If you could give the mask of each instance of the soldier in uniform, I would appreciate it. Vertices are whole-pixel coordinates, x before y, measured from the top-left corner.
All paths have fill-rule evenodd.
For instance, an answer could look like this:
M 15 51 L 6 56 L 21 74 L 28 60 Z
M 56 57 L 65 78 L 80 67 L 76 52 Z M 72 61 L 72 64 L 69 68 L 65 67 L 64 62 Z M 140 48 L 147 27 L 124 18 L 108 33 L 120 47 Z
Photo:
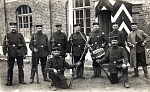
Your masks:
M 40 60 L 41 64 L 41 68 L 43 76 L 44 81 L 48 81 L 47 76 L 47 72 L 46 74 L 45 69 L 48 53 L 49 55 L 49 50 L 48 46 L 49 48 L 48 38 L 46 34 L 43 34 L 43 25 L 36 25 L 35 28 L 36 26 L 36 30 L 37 32 L 32 35 L 29 45 L 29 47 L 32 52 L 32 62 L 31 75 L 30 79 L 31 79 L 30 83 L 33 83 L 34 76 L 35 74 L 35 70 L 36 70 Z
M 124 82 L 124 86 L 125 88 L 129 88 L 128 79 L 128 69 L 127 65 L 128 59 L 125 49 L 122 47 L 118 46 L 118 36 L 112 36 L 114 37 L 110 37 L 111 43 L 112 46 L 109 48 L 108 48 L 107 52 L 104 57 L 99 61 L 102 63 L 104 63 L 109 60 L 109 67 L 110 77 L 112 81 L 112 84 L 115 84 L 119 82 L 118 73 L 119 71 L 123 73 L 122 75 L 123 77 Z
M 67 80 L 65 76 L 64 75 L 65 68 L 69 69 L 74 68 L 77 66 L 75 65 L 69 65 L 61 55 L 60 57 L 60 52 L 61 48 L 59 47 L 53 47 L 52 50 L 52 56 L 48 61 L 46 65 L 46 70 L 49 74 L 49 78 L 53 81 L 52 82 L 51 84 L 53 88 L 51 89 L 54 91 L 58 90 L 57 89 L 57 88 L 68 89 L 69 87 L 68 83 L 67 85 Z
M 118 30 L 118 26 L 119 27 L 117 22 L 113 22 L 115 23 L 112 23 L 112 30 L 113 28 L 112 32 L 109 33 L 109 37 L 116 36 L 118 36 L 118 45 L 121 46 L 125 48 L 125 37 L 123 32 Z
M 99 30 L 99 23 L 98 22 L 94 22 L 93 25 L 93 30 L 90 34 L 89 46 L 90 45 L 93 51 L 94 50 L 95 50 L 102 47 L 103 49 L 105 46 L 106 42 L 105 33 L 100 31 Z M 98 77 L 102 78 L 103 76 L 101 74 L 101 69 L 100 65 L 96 62 L 96 58 L 92 57 L 93 62 L 93 66 L 94 76 L 93 74 L 92 78 Z
M 84 52 L 85 48 L 84 49 L 86 42 L 86 36 L 83 31 L 82 33 L 81 30 L 81 25 L 80 24 L 76 24 L 75 23 L 74 28 L 75 33 L 71 34 L 70 38 L 69 39 L 70 48 L 69 51 L 72 56 L 73 56 L 74 62 L 75 63 L 77 63 L 80 59 L 81 65 L 79 65 L 76 71 L 76 80 L 77 78 L 81 78 L 85 79 L 84 75 L 83 77 L 84 66 L 85 56 L 87 51 Z
M 135 68 L 134 69 L 135 75 L 134 73 L 133 77 L 138 77 L 139 75 L 138 70 L 138 66 L 142 66 L 145 76 L 148 80 L 149 78 L 150 80 L 147 68 L 147 66 L 149 63 L 148 59 L 147 58 L 146 44 L 149 40 L 150 42 L 150 36 L 147 35 L 143 30 L 139 30 L 137 27 L 137 23 L 131 23 L 131 25 L 132 31 L 129 33 L 128 38 L 128 45 L 130 48 L 130 66 Z
M 24 38 L 22 34 L 17 32 L 17 23 L 12 22 L 8 24 L 10 24 L 10 26 L 11 32 L 6 34 L 5 39 L 3 45 L 3 52 L 5 56 L 7 53 L 8 57 L 8 69 L 7 80 L 7 84 L 5 85 L 10 86 L 12 85 L 13 75 L 13 69 L 15 61 L 15 59 L 17 60 L 19 75 L 19 83 L 22 84 L 27 84 L 24 82 L 24 78 L 23 63 L 23 59 L 26 54 L 27 56 L 27 49 Z
M 50 38 L 50 43 L 49 41 L 50 45 L 50 48 L 49 46 L 50 52 L 51 55 L 51 49 L 54 47 L 59 46 L 61 49 L 60 55 L 65 58 L 66 57 L 67 47 L 67 38 L 65 34 L 66 33 L 61 32 L 62 28 L 62 25 L 61 24 L 57 24 L 55 25 L 57 29 L 56 33 L 55 31 Z

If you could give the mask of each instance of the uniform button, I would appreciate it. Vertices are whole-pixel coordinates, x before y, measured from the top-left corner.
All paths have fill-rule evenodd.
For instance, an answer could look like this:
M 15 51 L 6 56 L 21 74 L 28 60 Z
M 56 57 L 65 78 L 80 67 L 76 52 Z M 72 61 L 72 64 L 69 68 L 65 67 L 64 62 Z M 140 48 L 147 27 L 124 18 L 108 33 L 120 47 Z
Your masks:
M 81 47 L 80 44 L 79 47 Z
M 94 43 L 97 44 L 97 42 Z
M 58 44 L 59 47 L 61 44 Z
M 14 43 L 12 46 L 15 47 Z

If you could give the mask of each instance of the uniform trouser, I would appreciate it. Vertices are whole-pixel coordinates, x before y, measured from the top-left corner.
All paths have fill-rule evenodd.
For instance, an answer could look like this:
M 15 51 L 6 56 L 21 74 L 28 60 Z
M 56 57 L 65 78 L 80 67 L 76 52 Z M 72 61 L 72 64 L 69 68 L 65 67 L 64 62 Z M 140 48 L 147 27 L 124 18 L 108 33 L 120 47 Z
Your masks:
M 147 68 L 146 59 L 145 52 L 140 52 L 142 53 L 136 53 L 136 60 L 137 58 L 136 68 L 134 68 L 135 74 L 139 75 L 138 74 L 138 66 L 140 66 L 140 64 L 143 68 L 145 74 L 148 74 Z
M 81 63 L 78 67 L 76 71 L 78 72 L 76 72 L 77 76 L 79 75 L 83 75 L 84 67 L 85 56 L 83 56 L 81 60 Z M 74 56 L 74 62 L 76 63 L 80 60 L 81 56 Z
M 100 64 L 96 62 L 96 59 L 92 59 L 93 61 L 93 65 L 92 63 L 93 66 L 94 74 L 98 75 L 101 74 L 101 69 Z
M 60 88 L 66 89 L 69 88 L 68 83 L 67 85 L 67 81 L 64 75 L 59 75 L 54 73 L 54 71 L 49 71 L 49 78 L 52 80 L 53 86 Z
M 48 57 L 38 57 L 34 55 L 32 55 L 32 63 L 31 74 L 31 76 L 34 71 L 35 73 L 35 69 L 36 70 L 40 60 L 41 63 L 41 68 L 43 76 L 44 77 L 46 77 L 46 73 L 45 69 L 47 58 Z M 34 75 L 30 77 L 30 79 L 34 79 Z
M 23 56 L 11 57 L 11 55 L 8 59 L 8 69 L 7 82 L 10 82 L 12 85 L 13 75 L 13 71 L 15 60 L 16 58 L 17 61 L 18 69 L 19 75 L 18 73 L 19 81 L 20 82 L 24 81 L 24 77 L 23 64 Z
M 119 72 L 115 73 L 110 73 L 110 76 L 112 80 L 112 84 L 115 84 L 119 82 L 118 73 Z M 128 68 L 123 69 L 123 68 L 120 69 L 119 67 L 119 70 L 122 70 L 123 81 L 126 82 L 128 82 Z

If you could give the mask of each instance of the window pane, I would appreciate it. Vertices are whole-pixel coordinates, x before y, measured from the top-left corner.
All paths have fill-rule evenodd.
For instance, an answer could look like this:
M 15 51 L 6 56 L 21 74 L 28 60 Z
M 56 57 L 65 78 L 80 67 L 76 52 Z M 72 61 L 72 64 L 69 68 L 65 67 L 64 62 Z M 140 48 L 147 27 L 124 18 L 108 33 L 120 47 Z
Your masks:
M 80 19 L 81 28 L 82 27 L 84 26 L 83 21 L 83 19 Z
M 28 28 L 28 24 L 24 24 L 24 28 Z
M 76 24 L 79 24 L 80 23 L 79 19 L 76 19 Z
M 23 8 L 23 14 L 27 14 L 28 13 L 27 10 L 27 6 L 25 5 L 21 8 Z
M 79 2 L 79 7 L 83 7 L 83 0 L 78 0 Z
M 79 7 L 78 0 L 75 0 L 75 7 Z
M 86 27 L 90 27 L 90 18 L 89 18 L 87 19 L 86 20 Z
M 19 13 L 17 14 L 21 14 L 21 7 L 20 7 L 17 12 Z
M 79 10 L 77 10 L 76 13 L 76 18 L 79 18 Z
M 90 1 L 89 0 L 85 0 L 85 6 L 90 6 Z
M 89 34 L 91 31 L 91 29 L 90 28 L 86 28 L 86 35 L 89 36 Z
M 90 17 L 90 9 L 86 9 L 86 18 Z
M 32 13 L 31 9 L 32 8 L 28 7 L 29 9 L 29 13 Z
M 22 17 L 19 17 L 19 23 L 22 23 Z
M 80 18 L 83 18 L 83 10 L 80 10 Z
M 22 24 L 19 24 L 19 28 L 22 28 Z
M 30 23 L 32 23 L 32 16 L 30 16 Z

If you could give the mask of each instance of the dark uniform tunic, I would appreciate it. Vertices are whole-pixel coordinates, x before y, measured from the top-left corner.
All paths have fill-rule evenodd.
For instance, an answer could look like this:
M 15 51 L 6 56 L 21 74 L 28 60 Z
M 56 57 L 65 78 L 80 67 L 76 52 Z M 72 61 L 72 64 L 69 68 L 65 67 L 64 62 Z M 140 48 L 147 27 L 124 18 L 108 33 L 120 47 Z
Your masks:
M 35 69 L 38 63 L 39 63 L 39 59 L 41 61 L 42 71 L 43 74 L 44 72 L 44 70 L 46 65 L 47 57 L 49 53 L 49 47 L 48 49 L 49 45 L 47 35 L 42 33 L 43 34 L 41 34 L 36 33 L 32 35 L 29 45 L 30 50 L 31 48 L 32 54 L 32 69 Z M 38 49 L 38 52 L 34 52 L 34 48 Z
M 58 47 L 59 46 L 61 48 L 60 55 L 65 58 L 65 57 L 67 50 L 67 38 L 65 34 L 66 33 L 60 32 L 57 32 L 53 33 L 50 39 L 50 48 L 49 46 L 50 50 L 50 54 L 53 47 Z
M 97 31 L 93 31 L 92 33 L 91 31 L 90 37 L 89 44 L 93 50 L 95 50 L 101 47 L 103 43 L 104 45 L 106 42 L 106 38 L 104 33 L 102 32 Z M 93 67 L 101 67 L 99 65 L 94 58 L 92 58 L 93 62 Z M 103 46 L 103 48 L 104 48 L 104 47 Z
M 53 86 L 66 89 L 67 88 L 69 88 L 65 77 L 64 74 L 65 68 L 66 68 L 70 69 L 75 67 L 75 65 L 70 65 L 66 62 L 64 58 L 60 56 L 61 57 L 54 57 L 49 59 L 46 65 L 46 71 L 48 71 L 50 72 L 49 73 L 49 78 L 52 80 Z M 53 68 L 57 70 L 57 74 L 56 72 L 55 74 L 53 70 L 49 70 L 51 71 L 48 70 L 48 68 Z
M 85 41 L 79 32 L 78 32 L 71 34 L 71 35 L 69 39 L 70 46 L 71 44 L 72 46 L 71 45 L 69 51 L 69 52 L 72 53 L 73 57 L 74 55 L 74 61 L 76 64 L 79 60 L 84 51 L 84 49 L 86 42 Z M 84 67 L 84 63 L 83 62 L 85 59 L 85 54 L 87 53 L 85 53 L 81 61 L 81 65 L 79 65 L 83 68 Z M 86 39 L 86 35 L 82 32 L 81 32 L 85 39 Z
M 11 80 L 9 80 L 11 84 L 12 82 L 13 74 L 13 70 L 15 59 L 17 59 L 17 61 L 19 72 L 19 82 L 20 82 L 24 81 L 24 77 L 23 66 L 23 59 L 24 55 L 27 55 L 27 49 L 23 35 L 20 33 L 14 32 L 16 33 L 11 32 L 7 34 L 7 37 L 6 35 L 5 38 L 3 45 L 3 52 L 5 56 L 7 52 L 8 54 L 8 68 L 9 66 L 8 71 L 8 75 L 10 79 Z M 6 37 L 8 38 L 6 40 Z M 8 40 L 9 41 L 5 41 L 7 40 Z
M 101 63 L 107 62 L 105 61 L 109 60 L 109 70 L 111 74 L 117 74 L 119 70 L 123 69 L 122 68 L 122 64 L 126 64 L 127 66 L 128 59 L 127 55 L 123 47 L 120 47 L 119 46 L 115 47 L 116 48 L 112 47 L 108 48 L 107 52 L 105 56 L 101 61 L 103 62 Z M 123 70 L 123 75 L 124 81 L 127 81 L 128 79 L 128 69 L 126 68 L 124 69 Z M 124 59 L 124 62 L 121 61 L 121 59 Z
M 121 46 L 125 48 L 125 37 L 123 32 L 118 30 L 119 31 L 113 31 L 109 33 L 109 37 L 118 36 L 118 46 Z
M 69 39 L 69 44 L 71 45 L 69 51 L 71 53 L 72 53 L 74 60 L 75 63 L 77 63 L 80 59 L 81 58 L 81 62 L 80 60 L 81 64 L 78 66 L 78 67 L 76 71 L 76 73 L 77 77 L 81 77 L 84 78 L 83 73 L 84 69 L 84 65 L 85 57 L 87 51 L 86 51 L 84 52 L 84 46 L 85 48 L 86 41 L 85 43 L 86 37 L 86 36 L 82 31 L 81 34 L 78 32 L 75 33 L 71 34 L 70 38 Z M 81 57 L 82 55 L 83 54 L 83 56 L 82 59 Z M 82 37 L 81 35 L 82 33 Z M 83 51 L 84 53 L 84 55 L 83 53 Z

